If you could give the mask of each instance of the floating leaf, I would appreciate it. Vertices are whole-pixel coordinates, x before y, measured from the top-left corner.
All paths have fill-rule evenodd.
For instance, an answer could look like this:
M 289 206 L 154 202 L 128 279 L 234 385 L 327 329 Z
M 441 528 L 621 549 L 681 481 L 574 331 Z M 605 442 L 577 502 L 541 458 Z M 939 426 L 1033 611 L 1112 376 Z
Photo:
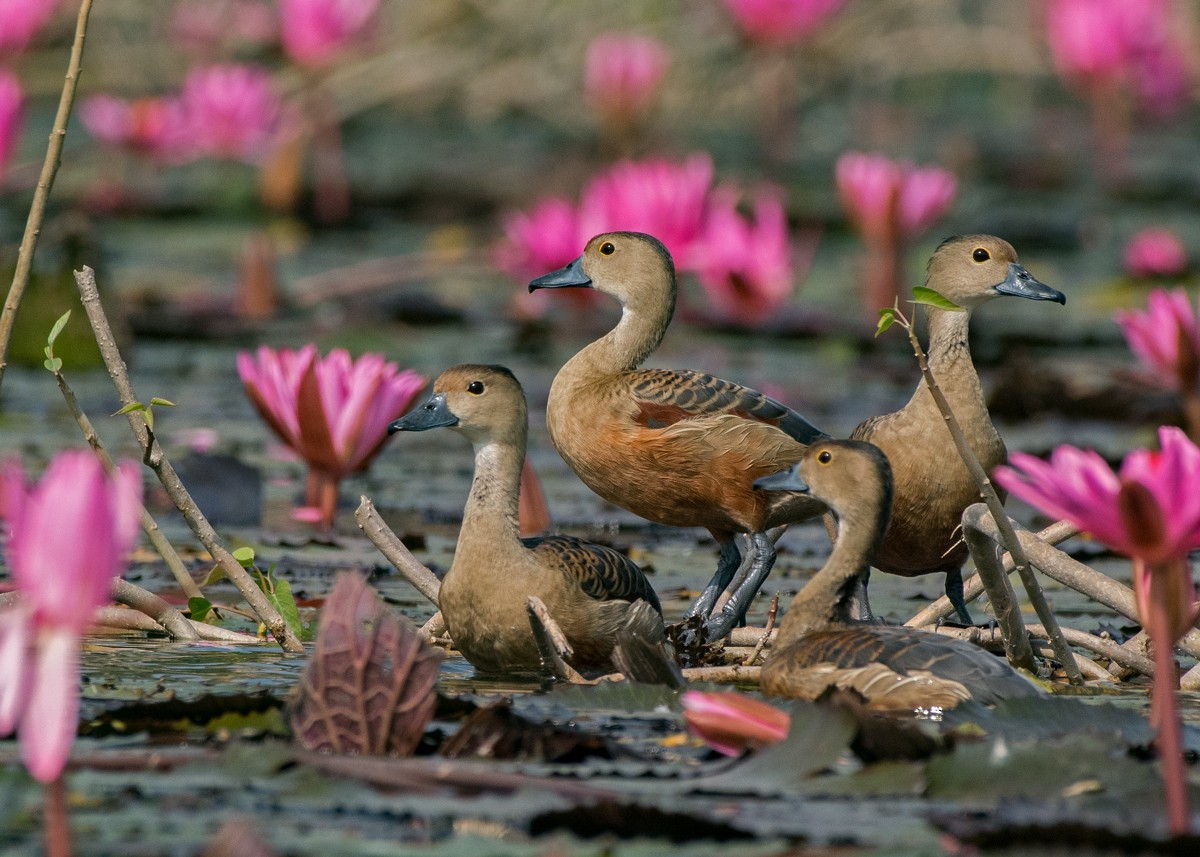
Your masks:
M 892 307 L 888 307 L 880 310 L 880 317 L 875 335 L 878 337 L 892 326 L 896 320 L 896 310 Z
M 316 644 L 305 665 L 288 715 L 296 740 L 308 749 L 348 753 L 410 755 L 420 740 L 436 704 L 435 688 L 443 653 L 426 642 L 407 621 L 385 606 L 360 574 L 341 573 L 322 610 Z
M 923 286 L 913 287 L 913 303 L 925 305 L 940 309 L 954 311 L 965 311 L 965 309 L 934 290 Z
M 56 321 L 52 327 L 47 339 L 47 347 L 52 347 L 55 341 L 61 333 L 70 318 L 71 310 L 66 310 Z

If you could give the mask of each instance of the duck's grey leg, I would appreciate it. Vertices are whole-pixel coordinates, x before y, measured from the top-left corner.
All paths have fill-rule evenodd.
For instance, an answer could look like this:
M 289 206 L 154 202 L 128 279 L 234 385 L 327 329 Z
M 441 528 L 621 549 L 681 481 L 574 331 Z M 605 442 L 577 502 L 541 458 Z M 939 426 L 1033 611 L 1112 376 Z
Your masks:
M 866 568 L 855 580 L 854 589 L 849 602 L 851 617 L 861 622 L 878 623 L 878 619 L 873 613 L 869 602 L 868 591 L 870 569 Z
M 731 582 L 741 562 L 741 556 L 735 539 L 731 538 L 722 544 L 717 570 L 698 598 L 685 614 L 685 620 L 700 615 L 707 618 L 712 612 L 717 599 Z
M 967 625 L 974 625 L 973 621 L 967 610 L 964 597 L 964 585 L 960 568 L 947 570 L 945 584 L 945 594 L 954 608 L 960 620 Z
M 705 626 L 705 636 L 707 640 L 712 641 L 724 638 L 746 612 L 751 602 L 769 573 L 776 559 L 776 551 L 773 541 L 766 532 L 754 532 L 749 537 L 754 556 L 750 571 L 746 578 L 730 597 L 719 614 L 711 619 Z

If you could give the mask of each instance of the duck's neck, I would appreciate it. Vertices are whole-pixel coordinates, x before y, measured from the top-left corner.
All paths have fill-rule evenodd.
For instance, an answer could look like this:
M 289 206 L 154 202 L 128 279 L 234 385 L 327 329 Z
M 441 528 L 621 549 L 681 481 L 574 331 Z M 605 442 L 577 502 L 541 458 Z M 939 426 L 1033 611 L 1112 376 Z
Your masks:
M 620 320 L 613 330 L 584 348 L 570 362 L 579 367 L 585 367 L 588 374 L 615 374 L 632 370 L 640 366 L 662 341 L 674 311 L 676 291 L 673 281 L 669 290 L 658 290 L 658 295 L 639 295 L 638 299 L 623 306 Z
M 837 539 L 825 564 L 794 598 L 782 620 L 776 645 L 781 646 L 814 631 L 845 626 L 854 622 L 853 603 L 859 575 L 865 573 L 886 525 L 890 497 L 875 505 L 874 513 L 849 512 L 840 518 Z
M 986 406 L 979 378 L 972 361 L 968 339 L 970 311 L 952 311 L 929 308 L 927 361 L 930 370 L 960 421 L 970 421 L 979 417 L 987 418 Z M 923 379 L 913 399 L 920 399 L 923 406 L 934 407 Z
M 457 552 L 464 552 L 478 545 L 489 551 L 519 546 L 519 532 L 518 513 L 520 478 L 525 456 L 525 438 L 523 434 L 518 438 L 502 441 L 491 439 L 476 443 L 473 481 L 465 507 Z

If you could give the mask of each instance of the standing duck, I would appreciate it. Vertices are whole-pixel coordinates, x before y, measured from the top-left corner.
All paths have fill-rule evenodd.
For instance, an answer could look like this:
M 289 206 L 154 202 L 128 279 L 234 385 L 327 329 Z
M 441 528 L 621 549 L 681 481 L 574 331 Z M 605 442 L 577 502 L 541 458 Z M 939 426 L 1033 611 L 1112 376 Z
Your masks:
M 454 643 L 468 661 L 483 672 L 537 671 L 541 662 L 527 614 L 527 598 L 539 596 L 572 645 L 575 665 L 585 668 L 608 668 L 616 634 L 639 600 L 649 603 L 661 624 L 661 606 L 651 585 L 635 562 L 611 548 L 560 535 L 520 539 L 518 529 L 518 494 L 528 432 L 526 400 L 520 384 L 509 370 L 501 366 L 459 365 L 446 370 L 435 380 L 431 399 L 388 426 L 389 433 L 448 427 L 470 440 L 476 453 L 474 475 L 453 560 L 440 588 L 439 606 Z
M 673 261 L 662 243 L 647 234 L 613 231 L 592 237 L 578 260 L 532 281 L 529 288 L 589 287 L 617 298 L 623 310 L 615 329 L 583 349 L 563 366 L 552 383 L 547 406 L 547 422 L 553 445 L 586 485 L 606 500 L 659 524 L 706 527 L 721 547 L 717 571 L 687 615 L 706 617 L 705 637 L 722 638 L 741 617 L 775 561 L 774 545 L 766 533 L 769 528 L 818 515 L 824 508 L 810 497 L 754 490 L 753 480 L 792 465 L 813 441 L 827 436 L 797 413 L 754 390 L 695 371 L 638 368 L 662 341 L 675 307 L 677 287 Z M 718 597 L 730 583 L 741 561 L 735 535 L 748 534 L 754 555 L 750 573 L 731 601 L 740 607 L 710 616 Z
M 905 577 L 944 571 L 946 594 L 963 622 L 972 624 L 964 602 L 961 567 L 968 553 L 959 525 L 965 508 L 981 499 L 975 483 L 963 463 L 929 389 L 922 378 L 909 402 L 899 411 L 867 419 L 855 428 L 850 437 L 871 442 L 883 450 L 891 464 L 895 489 L 890 522 L 871 565 L 883 571 Z M 1016 250 L 1005 240 L 987 235 L 970 235 L 946 239 L 930 258 L 926 285 L 963 308 L 958 311 L 928 307 L 928 364 L 986 473 L 1006 460 L 1006 447 L 992 423 L 968 346 L 968 327 L 971 311 L 987 301 L 1005 295 L 1065 304 L 1065 295 L 1033 278 L 1017 260 Z M 862 586 L 865 615 L 870 615 L 865 603 L 865 575 Z
M 791 469 L 756 481 L 759 488 L 803 493 L 825 502 L 838 519 L 838 536 L 826 564 L 798 593 L 786 611 L 762 673 L 761 686 L 766 694 L 813 699 L 832 686 L 857 689 L 873 708 L 897 711 L 951 707 L 969 698 L 985 703 L 1041 693 L 1037 687 L 999 658 L 959 639 L 916 629 L 857 621 L 853 615 L 856 586 L 883 537 L 893 496 L 892 472 L 887 459 L 876 446 L 860 441 L 828 440 L 814 443 Z

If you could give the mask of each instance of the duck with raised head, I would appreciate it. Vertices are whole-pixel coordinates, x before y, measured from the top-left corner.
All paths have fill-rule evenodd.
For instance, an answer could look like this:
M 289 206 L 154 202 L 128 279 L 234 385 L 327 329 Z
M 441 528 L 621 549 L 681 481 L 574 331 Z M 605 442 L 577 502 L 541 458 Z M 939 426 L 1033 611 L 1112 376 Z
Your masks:
M 830 687 L 852 688 L 862 694 L 872 708 L 899 711 L 952 707 L 967 698 L 989 704 L 1004 699 L 1040 694 L 1040 689 L 999 658 L 956 638 L 912 628 L 859 621 L 854 615 L 857 585 L 883 537 L 893 499 L 892 472 L 886 456 L 874 444 L 851 440 L 830 440 L 814 443 L 791 469 L 756 481 L 760 489 L 806 494 L 826 504 L 838 519 L 838 535 L 828 560 L 789 604 L 762 672 L 761 687 L 766 694 L 813 699 Z
M 774 545 L 767 534 L 769 528 L 819 515 L 824 507 L 807 496 L 754 490 L 753 480 L 793 464 L 813 441 L 827 436 L 799 414 L 755 390 L 696 371 L 638 368 L 662 341 L 674 311 L 677 289 L 674 265 L 666 248 L 651 235 L 612 231 L 591 238 L 580 257 L 563 268 L 533 280 L 528 288 L 589 287 L 618 299 L 623 310 L 616 328 L 581 350 L 562 367 L 552 383 L 547 406 L 547 423 L 553 444 L 582 481 L 603 498 L 648 520 L 674 526 L 707 528 L 721 547 L 717 571 L 686 615 L 706 617 L 705 637 L 721 639 L 741 617 L 775 561 Z M 748 534 L 754 555 L 750 572 L 730 602 L 738 606 L 711 616 L 719 595 L 728 587 L 741 561 L 735 535 Z
M 963 597 L 962 565 L 969 554 L 959 527 L 964 509 L 981 500 L 978 488 L 963 463 L 944 420 L 923 378 L 908 403 L 899 411 L 866 419 L 853 430 L 851 438 L 871 442 L 883 450 L 891 464 L 895 487 L 891 519 L 872 564 L 880 570 L 905 577 L 944 571 L 946 593 L 962 622 L 972 624 Z M 996 297 L 1009 296 L 1066 304 L 1064 294 L 1038 281 L 1020 264 L 1013 246 L 1001 238 L 976 234 L 949 238 L 936 249 L 929 262 L 926 285 L 962 308 L 957 310 L 928 307 L 928 365 L 986 473 L 1006 460 L 1005 445 L 991 420 L 967 341 L 971 312 Z M 861 597 L 866 604 L 864 575 Z
M 430 399 L 388 426 L 389 433 L 447 427 L 469 439 L 475 451 L 475 468 L 453 561 L 442 582 L 438 604 L 456 648 L 478 669 L 485 672 L 538 671 L 541 661 L 529 622 L 526 603 L 530 595 L 540 597 L 574 649 L 573 663 L 580 668 L 608 668 L 616 634 L 639 601 L 647 602 L 654 610 L 638 612 L 655 616 L 661 633 L 661 607 L 655 592 L 637 564 L 616 550 L 561 534 L 521 539 L 518 530 L 519 487 L 527 440 L 527 404 L 521 385 L 509 370 L 501 366 L 461 365 L 445 370 L 435 381 Z

